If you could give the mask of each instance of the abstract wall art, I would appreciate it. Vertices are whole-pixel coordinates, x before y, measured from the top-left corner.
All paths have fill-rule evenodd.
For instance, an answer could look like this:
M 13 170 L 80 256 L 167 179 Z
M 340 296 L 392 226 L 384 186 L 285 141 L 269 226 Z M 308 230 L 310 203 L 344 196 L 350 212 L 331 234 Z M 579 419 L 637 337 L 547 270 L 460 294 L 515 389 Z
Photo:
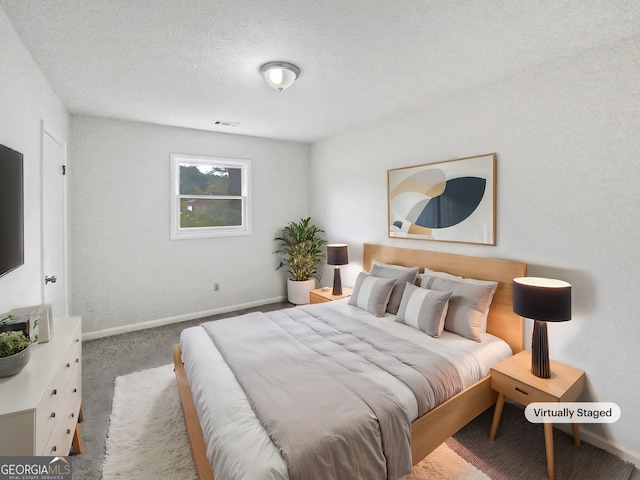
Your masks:
M 495 209 L 496 189 L 496 153 L 388 170 L 388 234 L 390 238 L 399 238 L 496 245 Z

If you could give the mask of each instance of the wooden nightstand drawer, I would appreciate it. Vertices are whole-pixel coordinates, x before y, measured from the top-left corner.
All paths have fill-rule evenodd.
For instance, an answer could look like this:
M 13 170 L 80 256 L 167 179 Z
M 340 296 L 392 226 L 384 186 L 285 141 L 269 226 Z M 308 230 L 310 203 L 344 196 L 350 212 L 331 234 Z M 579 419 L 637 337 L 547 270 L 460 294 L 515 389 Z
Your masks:
M 525 406 L 532 402 L 558 402 L 557 398 L 543 391 L 537 389 L 525 383 L 512 378 L 502 373 L 491 369 L 491 388 Z
M 332 290 L 330 289 L 325 291 L 320 288 L 310 291 L 310 304 L 323 303 L 341 299 L 350 296 L 353 290 L 352 288 L 347 288 L 345 287 L 341 290 L 343 291 L 342 295 L 336 296 L 332 295 Z
M 313 304 L 329 302 L 331 301 L 330 299 L 326 297 L 321 295 L 317 292 L 315 291 L 311 291 L 310 294 L 310 303 Z
M 523 351 L 498 364 L 491 368 L 492 388 L 510 398 L 519 402 L 523 399 L 522 403 L 526 405 L 534 401 L 551 402 L 565 401 L 570 402 L 576 400 L 584 390 L 586 386 L 586 379 L 583 371 L 551 360 L 551 378 L 541 378 L 531 374 L 531 356 L 530 352 Z M 515 391 L 515 387 L 526 393 L 517 397 L 510 394 Z

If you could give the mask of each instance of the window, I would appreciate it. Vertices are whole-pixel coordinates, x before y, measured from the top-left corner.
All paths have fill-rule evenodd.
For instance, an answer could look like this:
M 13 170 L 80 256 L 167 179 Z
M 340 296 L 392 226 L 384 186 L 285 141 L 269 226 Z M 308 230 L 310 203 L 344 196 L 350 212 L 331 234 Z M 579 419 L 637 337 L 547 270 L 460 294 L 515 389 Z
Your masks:
M 251 235 L 249 186 L 250 168 L 250 160 L 177 154 L 171 154 L 171 194 L 172 198 L 171 217 L 171 239 L 179 239 L 244 235 Z

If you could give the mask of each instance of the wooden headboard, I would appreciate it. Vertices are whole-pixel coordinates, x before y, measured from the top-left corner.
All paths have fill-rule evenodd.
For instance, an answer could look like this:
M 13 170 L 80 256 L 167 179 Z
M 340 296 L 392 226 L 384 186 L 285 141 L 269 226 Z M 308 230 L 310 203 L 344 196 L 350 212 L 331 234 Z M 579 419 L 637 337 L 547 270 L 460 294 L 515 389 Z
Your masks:
M 523 350 L 523 319 L 512 311 L 512 279 L 526 275 L 527 265 L 521 262 L 445 253 L 370 244 L 364 244 L 363 261 L 363 267 L 365 271 L 369 271 L 373 259 L 384 263 L 400 265 L 411 267 L 419 265 L 421 274 L 425 266 L 434 271 L 441 271 L 464 277 L 498 282 L 498 286 L 492 302 L 487 321 L 487 332 L 503 339 L 509 344 L 514 354 Z

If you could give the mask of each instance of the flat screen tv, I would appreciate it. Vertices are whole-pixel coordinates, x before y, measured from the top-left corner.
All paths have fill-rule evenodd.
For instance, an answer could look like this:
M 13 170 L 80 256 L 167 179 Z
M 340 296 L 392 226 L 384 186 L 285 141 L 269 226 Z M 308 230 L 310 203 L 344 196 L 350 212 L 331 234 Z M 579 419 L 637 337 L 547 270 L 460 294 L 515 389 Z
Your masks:
M 24 264 L 24 192 L 23 169 L 23 154 L 6 147 L 0 144 L 0 277 Z

